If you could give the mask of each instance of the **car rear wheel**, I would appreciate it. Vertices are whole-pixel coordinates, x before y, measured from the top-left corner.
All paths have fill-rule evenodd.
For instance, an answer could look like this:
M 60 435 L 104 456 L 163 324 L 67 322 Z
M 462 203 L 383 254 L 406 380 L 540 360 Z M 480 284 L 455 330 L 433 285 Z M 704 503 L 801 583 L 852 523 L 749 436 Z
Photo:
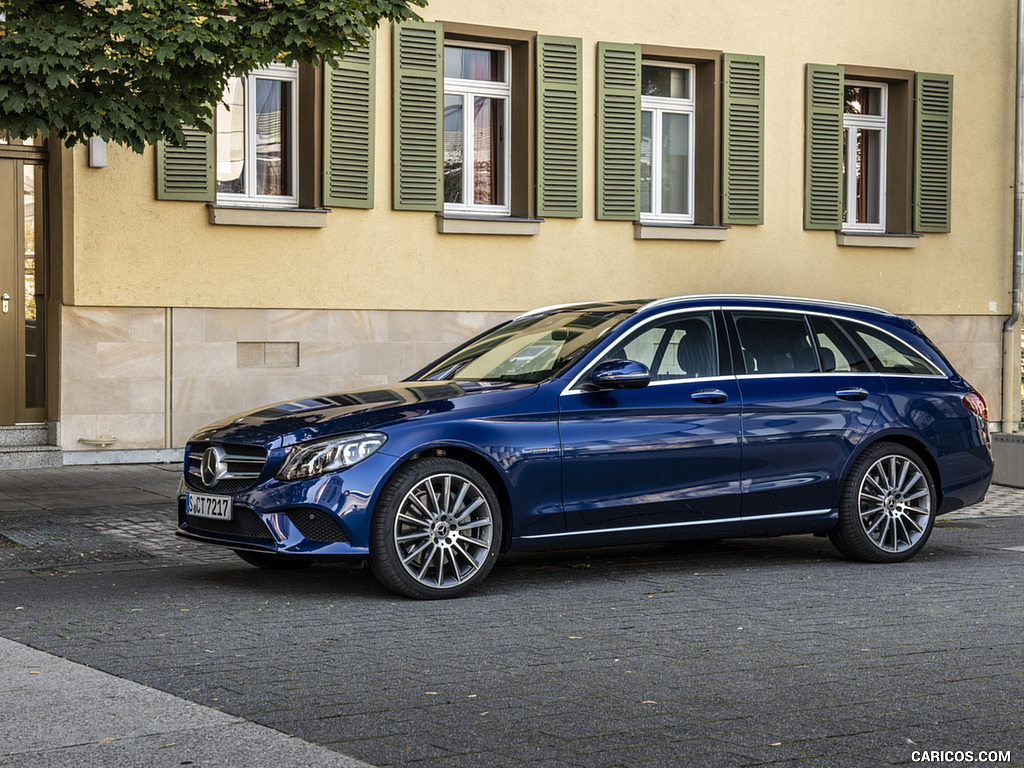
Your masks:
M 829 534 L 830 540 L 842 553 L 854 559 L 871 562 L 900 562 L 911 558 L 924 547 L 933 529 L 937 500 L 933 479 L 924 461 L 913 451 L 899 444 L 881 443 L 867 449 L 855 463 L 848 476 L 840 501 L 838 526 Z
M 471 467 L 452 459 L 433 457 L 413 461 L 397 472 L 381 494 L 371 528 L 371 570 L 384 586 L 399 594 L 420 599 L 455 598 L 478 586 L 492 568 L 500 546 L 502 521 L 498 501 L 487 481 Z
M 310 561 L 295 559 L 269 553 L 262 553 L 243 550 L 234 550 L 235 554 L 246 563 L 268 570 L 283 571 L 297 570 L 305 568 L 311 565 Z

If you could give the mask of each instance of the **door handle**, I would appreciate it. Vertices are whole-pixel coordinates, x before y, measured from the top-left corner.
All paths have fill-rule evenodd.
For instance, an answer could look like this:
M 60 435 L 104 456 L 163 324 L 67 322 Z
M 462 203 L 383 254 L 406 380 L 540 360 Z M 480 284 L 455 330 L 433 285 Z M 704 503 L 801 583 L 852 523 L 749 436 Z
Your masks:
M 852 401 L 861 401 L 867 398 L 869 394 L 867 390 L 859 387 L 851 387 L 838 390 L 835 395 L 841 399 Z
M 2 313 L 6 315 L 9 311 L 9 303 L 11 298 L 9 294 L 3 292 L 2 297 Z
M 704 389 L 696 391 L 691 394 L 691 399 L 697 402 L 704 403 L 715 404 L 723 402 L 727 400 L 728 396 L 724 391 L 717 389 Z

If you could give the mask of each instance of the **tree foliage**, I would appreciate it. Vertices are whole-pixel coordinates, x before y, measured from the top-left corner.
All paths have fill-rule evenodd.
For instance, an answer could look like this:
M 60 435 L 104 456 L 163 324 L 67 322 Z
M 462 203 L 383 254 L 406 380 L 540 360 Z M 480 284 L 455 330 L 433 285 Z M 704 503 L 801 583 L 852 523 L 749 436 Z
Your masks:
M 410 6 L 424 6 L 427 0 L 0 0 L 0 128 L 21 139 L 53 130 L 69 147 L 96 135 L 139 151 L 163 138 L 180 145 L 182 123 L 210 130 L 214 106 L 221 100 L 227 80 L 275 62 L 319 64 L 341 58 L 346 51 L 363 45 L 382 20 L 398 21 L 417 17 Z

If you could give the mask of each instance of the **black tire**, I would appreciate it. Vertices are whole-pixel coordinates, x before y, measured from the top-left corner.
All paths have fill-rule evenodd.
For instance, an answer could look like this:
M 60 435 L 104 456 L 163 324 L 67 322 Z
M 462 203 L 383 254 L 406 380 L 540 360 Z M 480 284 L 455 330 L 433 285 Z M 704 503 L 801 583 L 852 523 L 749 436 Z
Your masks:
M 270 553 L 263 553 L 244 550 L 234 550 L 235 554 L 246 563 L 266 570 L 279 571 L 286 571 L 299 570 L 311 566 L 311 562 L 307 560 L 296 559 Z
M 879 443 L 869 447 L 855 462 L 847 477 L 840 500 L 838 525 L 829 535 L 829 539 L 838 550 L 851 559 L 879 563 L 901 562 L 911 558 L 924 548 L 933 529 L 937 505 L 937 496 L 933 479 L 927 465 L 916 452 L 902 445 L 893 443 Z
M 381 584 L 397 594 L 420 599 L 440 599 L 457 597 L 477 587 L 490 572 L 499 551 L 502 533 L 502 517 L 497 497 L 485 478 L 467 464 L 447 458 L 429 457 L 411 462 L 398 471 L 388 482 L 378 501 L 371 526 L 370 559 L 371 570 Z

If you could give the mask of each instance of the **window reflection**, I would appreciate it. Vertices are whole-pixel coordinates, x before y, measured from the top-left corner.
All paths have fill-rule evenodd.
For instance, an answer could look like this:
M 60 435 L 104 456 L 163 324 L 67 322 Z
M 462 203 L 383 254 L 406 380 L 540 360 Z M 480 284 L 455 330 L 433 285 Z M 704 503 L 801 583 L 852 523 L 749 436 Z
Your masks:
M 463 97 L 459 95 L 444 95 L 444 167 L 443 171 L 444 191 L 444 202 L 449 203 L 463 203 L 462 184 L 464 162 L 463 115 Z
M 42 228 L 44 221 L 44 166 L 25 164 L 23 174 L 23 195 L 24 229 L 23 244 L 25 364 L 25 408 L 43 408 L 45 404 L 45 308 L 43 261 L 43 246 Z
M 226 90 L 223 101 L 218 105 L 216 118 L 217 134 L 217 193 L 245 194 L 244 173 L 245 147 L 245 117 L 244 84 L 241 78 L 232 78 Z
M 505 127 L 504 122 L 505 108 L 504 99 L 476 97 L 474 101 L 474 204 L 504 205 L 504 149 Z
M 275 80 L 256 79 L 255 88 L 256 118 L 255 116 L 257 195 L 291 195 L 289 180 L 291 175 L 287 164 L 288 154 L 284 148 L 290 144 L 291 138 L 287 135 L 290 118 L 287 112 L 291 84 Z
M 690 146 L 689 129 L 690 115 L 666 112 L 662 114 L 663 119 L 662 132 L 662 184 L 661 213 L 683 215 L 690 213 L 689 192 L 690 168 L 689 150 Z
M 476 80 L 488 82 L 504 82 L 504 51 L 498 50 L 452 46 L 447 44 L 444 49 L 444 78 L 450 78 Z

